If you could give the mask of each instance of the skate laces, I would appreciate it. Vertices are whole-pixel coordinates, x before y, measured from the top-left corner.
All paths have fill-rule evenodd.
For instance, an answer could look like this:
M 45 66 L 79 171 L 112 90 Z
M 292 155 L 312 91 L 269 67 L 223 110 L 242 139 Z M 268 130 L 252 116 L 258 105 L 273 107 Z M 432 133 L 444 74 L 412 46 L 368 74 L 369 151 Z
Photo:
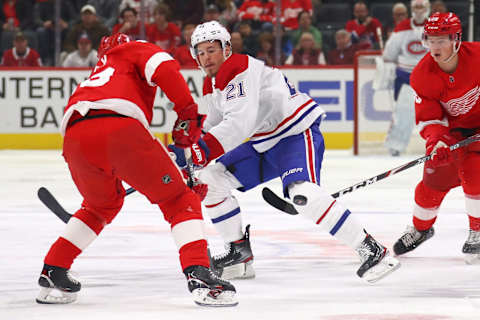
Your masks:
M 407 229 L 401 237 L 402 242 L 403 242 L 406 247 L 410 246 L 416 243 L 417 240 L 421 237 L 421 233 L 414 227 L 412 226 L 408 226 Z
M 223 259 L 229 255 L 231 253 L 233 245 L 232 247 L 231 243 L 228 243 L 224 245 L 225 251 L 222 253 L 214 256 L 213 259 L 215 260 L 219 260 Z
M 468 237 L 466 241 L 467 244 L 475 244 L 480 242 L 480 231 L 476 231 L 471 229 L 470 228 Z
M 79 281 L 72 275 L 70 271 L 67 271 L 66 274 L 67 278 L 72 282 L 75 284 L 79 284 Z

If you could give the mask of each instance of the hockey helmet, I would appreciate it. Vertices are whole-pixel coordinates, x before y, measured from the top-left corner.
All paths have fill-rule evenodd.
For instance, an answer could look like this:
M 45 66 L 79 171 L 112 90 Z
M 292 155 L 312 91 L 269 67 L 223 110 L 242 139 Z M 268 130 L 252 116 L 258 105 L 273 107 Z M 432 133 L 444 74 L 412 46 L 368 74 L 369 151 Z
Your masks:
M 230 34 L 225 27 L 221 25 L 218 21 L 211 21 L 203 23 L 197 26 L 192 34 L 191 38 L 191 42 L 190 51 L 191 55 L 198 63 L 197 56 L 197 51 L 196 46 L 200 43 L 208 41 L 212 42 L 217 40 L 221 42 L 221 44 L 223 51 L 224 57 L 227 58 L 225 54 L 225 48 L 227 44 L 231 45 L 230 41 L 231 37 Z
M 117 33 L 115 34 L 110 36 L 106 36 L 102 37 L 98 50 L 97 56 L 99 59 L 111 49 L 121 44 L 125 43 L 130 42 L 130 39 L 128 35 L 121 33 Z
M 425 24 L 422 38 L 422 42 L 425 47 L 429 47 L 428 42 L 428 38 L 433 36 L 437 36 L 448 35 L 450 39 L 453 43 L 454 54 L 458 52 L 461 44 L 462 31 L 461 22 L 457 15 L 451 12 L 447 13 L 440 13 L 438 12 L 431 15 Z

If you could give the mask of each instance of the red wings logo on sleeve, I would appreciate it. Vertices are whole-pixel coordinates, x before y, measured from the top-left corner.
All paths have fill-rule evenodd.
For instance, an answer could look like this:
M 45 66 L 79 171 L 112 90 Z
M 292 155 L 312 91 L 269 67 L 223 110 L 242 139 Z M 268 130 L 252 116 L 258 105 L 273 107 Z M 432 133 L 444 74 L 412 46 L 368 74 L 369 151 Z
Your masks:
M 476 86 L 461 97 L 450 100 L 446 102 L 440 102 L 443 106 L 451 116 L 457 116 L 462 115 L 468 113 L 477 102 L 480 95 L 480 86 Z

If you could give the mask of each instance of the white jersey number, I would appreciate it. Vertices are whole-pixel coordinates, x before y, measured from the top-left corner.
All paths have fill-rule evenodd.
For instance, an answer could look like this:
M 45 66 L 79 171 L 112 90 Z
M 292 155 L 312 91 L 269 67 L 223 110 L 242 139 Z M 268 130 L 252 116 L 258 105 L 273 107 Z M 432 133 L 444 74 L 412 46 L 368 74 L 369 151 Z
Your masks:
M 86 80 L 80 83 L 80 87 L 97 87 L 102 86 L 108 82 L 114 73 L 115 69 L 111 67 L 109 67 L 104 70 L 96 74 L 92 74 L 89 79 Z

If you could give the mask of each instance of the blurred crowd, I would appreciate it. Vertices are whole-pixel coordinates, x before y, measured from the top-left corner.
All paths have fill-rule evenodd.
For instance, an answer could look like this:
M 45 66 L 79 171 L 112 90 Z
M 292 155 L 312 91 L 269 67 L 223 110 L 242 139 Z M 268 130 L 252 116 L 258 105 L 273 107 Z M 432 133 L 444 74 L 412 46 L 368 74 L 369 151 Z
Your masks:
M 399 21 L 409 17 L 409 1 L 373 0 L 368 1 L 332 0 L 281 0 L 281 9 L 277 10 L 275 0 L 81 0 L 61 1 L 59 19 L 55 19 L 55 0 L 0 0 L 0 53 L 2 66 L 40 66 L 93 67 L 97 61 L 97 50 L 101 37 L 122 31 L 133 39 L 142 39 L 156 44 L 174 56 L 183 67 L 197 67 L 196 63 L 189 54 L 190 37 L 196 25 L 206 21 L 217 20 L 231 32 L 233 52 L 247 54 L 265 61 L 267 65 L 351 65 L 356 51 L 381 48 Z M 432 12 L 455 11 L 466 27 L 468 21 L 468 0 L 446 1 L 432 1 Z M 55 60 L 55 29 L 59 29 L 61 53 Z M 280 50 L 275 50 L 275 39 L 279 38 Z M 475 26 L 479 26 L 480 22 L 476 13 Z

